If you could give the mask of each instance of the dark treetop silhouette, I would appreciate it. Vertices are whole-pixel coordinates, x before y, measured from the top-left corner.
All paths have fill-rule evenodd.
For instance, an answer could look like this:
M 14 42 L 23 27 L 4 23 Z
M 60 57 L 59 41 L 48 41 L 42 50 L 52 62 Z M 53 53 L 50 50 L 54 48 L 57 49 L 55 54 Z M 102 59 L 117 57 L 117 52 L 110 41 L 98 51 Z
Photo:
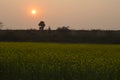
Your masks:
M 0 29 L 3 27 L 3 23 L 1 21 L 0 24 Z
M 38 23 L 39 27 L 39 30 L 44 30 L 45 24 L 45 22 L 44 21 L 40 21 L 39 25 Z

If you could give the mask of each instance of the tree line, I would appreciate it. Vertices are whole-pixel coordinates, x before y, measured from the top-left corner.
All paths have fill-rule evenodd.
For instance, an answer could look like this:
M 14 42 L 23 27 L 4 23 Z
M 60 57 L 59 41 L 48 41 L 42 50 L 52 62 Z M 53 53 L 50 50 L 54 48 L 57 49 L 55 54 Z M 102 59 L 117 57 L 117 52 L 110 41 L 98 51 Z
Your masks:
M 14 42 L 12 41 L 19 42 L 54 42 L 69 43 L 104 43 L 119 44 L 120 42 L 120 31 L 118 30 L 119 31 L 101 30 L 69 30 L 68 28 L 64 27 L 60 28 L 56 29 L 58 30 L 42 30 L 44 31 L 38 30 L 0 30 L 0 41 L 4 42 L 4 41 L 8 42 L 10 41 Z

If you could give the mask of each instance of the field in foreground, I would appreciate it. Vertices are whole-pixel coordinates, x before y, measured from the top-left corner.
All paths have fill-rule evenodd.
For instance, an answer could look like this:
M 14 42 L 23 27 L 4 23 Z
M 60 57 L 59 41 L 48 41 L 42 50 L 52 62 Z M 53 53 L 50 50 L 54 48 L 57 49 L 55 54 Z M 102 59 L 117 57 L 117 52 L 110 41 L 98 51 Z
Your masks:
M 13 43 L 1 42 L 0 45 L 0 80 L 120 80 L 120 45 L 113 45 L 108 44 L 106 45 L 100 44 L 67 44 L 47 43 L 23 43 Z

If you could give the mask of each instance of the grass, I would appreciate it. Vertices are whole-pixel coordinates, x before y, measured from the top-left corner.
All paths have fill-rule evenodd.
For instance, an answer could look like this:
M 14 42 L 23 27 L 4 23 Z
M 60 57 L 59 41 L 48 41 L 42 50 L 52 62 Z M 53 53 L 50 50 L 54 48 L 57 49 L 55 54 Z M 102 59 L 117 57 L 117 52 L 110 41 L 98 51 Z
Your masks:
M 9 42 L 0 42 L 0 80 L 120 80 L 120 45 L 106 44 L 108 45 L 100 44 L 66 44 L 48 43 L 38 43 L 20 42 L 22 43 L 16 42 L 7 43 Z

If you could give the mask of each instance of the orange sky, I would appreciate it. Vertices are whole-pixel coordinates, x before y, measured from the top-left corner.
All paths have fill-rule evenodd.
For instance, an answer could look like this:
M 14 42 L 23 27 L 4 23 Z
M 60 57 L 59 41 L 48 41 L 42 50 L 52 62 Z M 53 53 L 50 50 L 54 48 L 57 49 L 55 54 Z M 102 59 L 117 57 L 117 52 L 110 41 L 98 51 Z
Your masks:
M 47 26 L 45 27 L 51 26 L 52 29 L 56 29 L 57 27 L 66 26 L 70 26 L 70 28 L 75 29 L 120 29 L 120 9 L 119 11 L 120 5 L 120 0 L 50 0 L 48 1 L 44 0 L 0 0 L 0 21 L 4 23 L 4 29 L 38 29 L 38 25 L 39 21 L 43 20 L 45 21 Z M 31 12 L 32 9 L 36 9 L 37 12 L 36 15 L 32 15 Z

